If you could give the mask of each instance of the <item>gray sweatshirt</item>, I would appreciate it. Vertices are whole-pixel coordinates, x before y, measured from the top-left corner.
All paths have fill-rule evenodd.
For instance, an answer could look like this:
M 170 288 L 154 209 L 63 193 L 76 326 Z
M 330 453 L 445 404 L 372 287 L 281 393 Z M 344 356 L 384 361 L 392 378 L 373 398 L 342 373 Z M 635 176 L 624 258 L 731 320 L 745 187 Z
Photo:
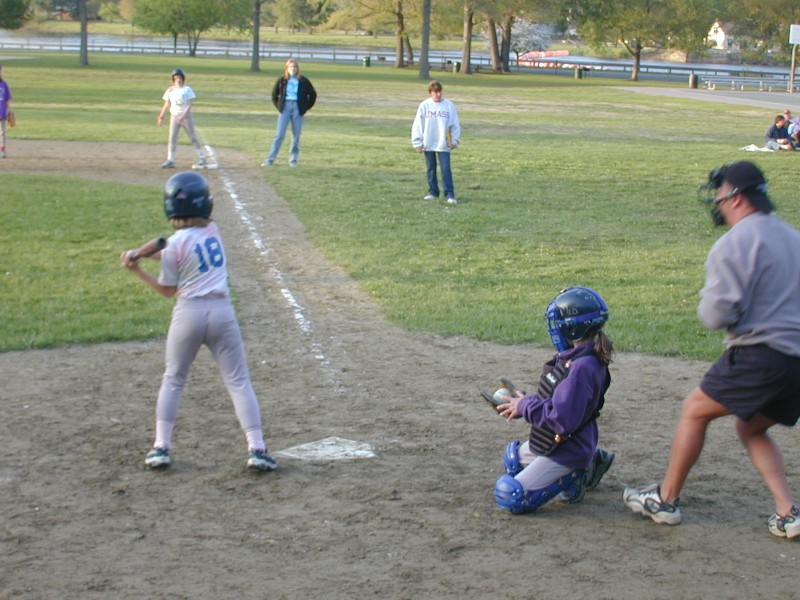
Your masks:
M 757 211 L 740 221 L 713 244 L 705 265 L 705 283 L 700 295 L 698 314 L 700 321 L 711 329 L 727 329 L 725 347 L 764 344 L 784 354 L 800 357 L 800 232 L 782 221 L 775 214 L 767 215 Z

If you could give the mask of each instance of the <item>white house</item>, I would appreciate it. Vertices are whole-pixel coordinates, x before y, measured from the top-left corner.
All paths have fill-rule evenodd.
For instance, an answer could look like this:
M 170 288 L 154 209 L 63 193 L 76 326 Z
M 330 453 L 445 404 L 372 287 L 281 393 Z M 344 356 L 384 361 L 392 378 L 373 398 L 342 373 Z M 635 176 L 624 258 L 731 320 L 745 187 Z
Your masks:
M 710 29 L 706 39 L 709 44 L 714 44 L 709 47 L 714 49 L 723 50 L 727 50 L 731 49 L 733 39 L 732 34 L 734 27 L 732 23 L 724 24 L 719 20 L 716 20 Z

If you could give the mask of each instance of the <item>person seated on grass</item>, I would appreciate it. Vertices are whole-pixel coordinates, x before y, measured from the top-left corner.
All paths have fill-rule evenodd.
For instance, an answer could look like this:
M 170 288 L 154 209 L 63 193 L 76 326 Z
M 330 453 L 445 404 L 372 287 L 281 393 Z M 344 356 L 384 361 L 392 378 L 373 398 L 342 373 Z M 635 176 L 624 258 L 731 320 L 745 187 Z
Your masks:
M 765 146 L 771 150 L 787 150 L 792 151 L 796 149 L 788 129 L 787 122 L 784 115 L 777 115 L 774 119 L 774 124 L 769 128 L 765 134 Z
M 786 121 L 787 129 L 795 148 L 798 148 L 798 144 L 800 143 L 800 117 L 793 117 L 791 112 L 788 108 L 784 110 L 783 114 Z

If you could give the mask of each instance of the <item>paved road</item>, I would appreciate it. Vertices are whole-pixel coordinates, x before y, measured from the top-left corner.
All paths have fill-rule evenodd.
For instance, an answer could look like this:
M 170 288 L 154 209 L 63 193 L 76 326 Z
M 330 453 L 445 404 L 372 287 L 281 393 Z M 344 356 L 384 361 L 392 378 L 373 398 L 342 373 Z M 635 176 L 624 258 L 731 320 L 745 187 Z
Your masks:
M 789 108 L 794 113 L 800 113 L 800 94 L 796 93 L 792 94 L 785 92 L 767 92 L 723 90 L 687 89 L 652 87 L 619 86 L 617 89 L 650 95 L 723 103 L 746 106 L 754 106 L 774 109 L 775 114 L 782 113 L 785 108 Z

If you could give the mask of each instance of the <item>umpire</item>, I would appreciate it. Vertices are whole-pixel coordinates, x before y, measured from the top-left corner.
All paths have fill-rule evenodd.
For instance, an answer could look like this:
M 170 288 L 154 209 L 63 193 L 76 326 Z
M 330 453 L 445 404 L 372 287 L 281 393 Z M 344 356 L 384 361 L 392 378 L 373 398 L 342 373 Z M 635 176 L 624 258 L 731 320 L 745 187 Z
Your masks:
M 624 490 L 624 501 L 631 510 L 649 517 L 657 523 L 680 524 L 679 494 L 690 470 L 700 456 L 709 422 L 727 415 L 735 415 L 737 434 L 774 499 L 776 512 L 768 519 L 769 531 L 777 537 L 800 538 L 800 513 L 789 488 L 782 453 L 767 432 L 776 423 L 793 427 L 800 416 L 800 232 L 779 219 L 767 192 L 767 184 L 762 172 L 751 162 L 736 162 L 712 171 L 705 188 L 713 191 L 711 215 L 716 225 L 726 224 L 731 228 L 712 247 L 705 264 L 705 281 L 698 310 L 699 320 L 710 329 L 726 329 L 726 350 L 707 372 L 698 386 L 685 398 L 673 440 L 670 460 L 662 484 Z

